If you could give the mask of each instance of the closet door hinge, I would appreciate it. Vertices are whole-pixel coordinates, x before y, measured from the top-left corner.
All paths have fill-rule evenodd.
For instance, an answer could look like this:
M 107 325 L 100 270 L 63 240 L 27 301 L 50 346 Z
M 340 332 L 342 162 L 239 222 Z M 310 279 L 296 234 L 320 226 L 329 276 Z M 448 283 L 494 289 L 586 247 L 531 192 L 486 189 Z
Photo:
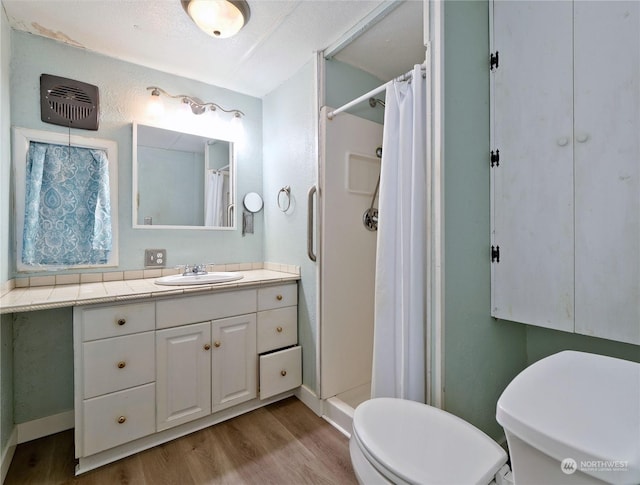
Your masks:
M 500 261 L 500 247 L 498 246 L 491 246 L 491 262 L 494 263 L 499 263 Z
M 498 68 L 499 66 L 499 53 L 497 50 L 494 55 L 494 53 L 490 53 L 490 70 L 493 71 L 493 70 Z
M 495 152 L 493 151 L 490 152 L 490 167 L 499 166 L 499 162 L 500 158 L 499 154 L 499 150 L 495 150 Z

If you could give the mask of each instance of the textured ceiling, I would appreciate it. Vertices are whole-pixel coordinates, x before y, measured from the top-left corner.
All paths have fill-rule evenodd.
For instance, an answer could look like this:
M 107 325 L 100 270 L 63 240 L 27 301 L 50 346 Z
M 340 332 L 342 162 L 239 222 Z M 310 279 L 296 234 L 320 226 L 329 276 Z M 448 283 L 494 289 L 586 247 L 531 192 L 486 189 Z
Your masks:
M 47 37 L 108 56 L 259 97 L 270 92 L 298 71 L 316 52 L 329 46 L 371 12 L 389 0 L 250 0 L 251 20 L 236 36 L 226 39 L 215 39 L 201 32 L 183 11 L 179 0 L 1 0 L 12 28 Z M 334 57 L 387 80 L 409 69 L 411 65 L 424 59 L 422 44 L 421 1 L 409 0 L 396 9 L 372 29 Z

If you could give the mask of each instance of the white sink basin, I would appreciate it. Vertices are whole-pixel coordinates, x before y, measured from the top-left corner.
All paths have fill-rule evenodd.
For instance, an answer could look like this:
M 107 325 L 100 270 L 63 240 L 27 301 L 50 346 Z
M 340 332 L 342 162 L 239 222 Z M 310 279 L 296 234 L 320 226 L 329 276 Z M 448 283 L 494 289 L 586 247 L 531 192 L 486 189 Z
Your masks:
M 162 277 L 154 281 L 155 284 L 162 285 L 176 286 L 185 285 L 196 285 L 211 284 L 227 282 L 238 280 L 243 278 L 243 275 L 233 272 L 211 272 L 203 275 L 175 275 Z

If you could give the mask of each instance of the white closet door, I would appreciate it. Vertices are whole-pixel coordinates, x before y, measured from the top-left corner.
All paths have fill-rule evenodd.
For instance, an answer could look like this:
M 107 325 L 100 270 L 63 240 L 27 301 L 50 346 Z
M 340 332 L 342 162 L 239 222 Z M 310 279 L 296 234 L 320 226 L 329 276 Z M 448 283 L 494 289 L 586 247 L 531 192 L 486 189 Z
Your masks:
M 574 321 L 573 197 L 572 56 L 572 6 L 571 2 L 497 1 L 493 3 L 493 51 L 499 51 L 499 67 L 492 72 L 493 104 L 493 137 L 491 149 L 500 151 L 499 166 L 492 169 L 493 197 L 493 224 L 492 245 L 500 247 L 500 262 L 492 264 L 492 316 L 572 332 Z
M 640 343 L 640 2 L 634 1 L 575 2 L 575 185 L 576 207 L 576 311 L 575 332 L 631 343 Z

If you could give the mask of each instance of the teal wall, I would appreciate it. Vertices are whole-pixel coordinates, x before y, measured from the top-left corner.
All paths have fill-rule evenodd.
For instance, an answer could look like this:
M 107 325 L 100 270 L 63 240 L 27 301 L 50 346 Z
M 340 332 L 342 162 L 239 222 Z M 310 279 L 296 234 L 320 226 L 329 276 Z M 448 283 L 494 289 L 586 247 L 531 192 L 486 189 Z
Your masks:
M 211 129 L 211 138 L 216 138 L 209 115 L 183 115 L 179 101 L 163 97 L 165 116 L 159 119 L 151 118 L 147 112 L 148 86 L 159 86 L 171 93 L 184 93 L 243 111 L 246 115 L 243 119 L 247 142 L 238 145 L 237 169 L 238 193 L 240 197 L 250 191 L 262 192 L 262 101 L 257 98 L 114 59 L 37 36 L 12 31 L 11 97 L 21 102 L 12 104 L 11 123 L 18 126 L 48 131 L 67 132 L 63 127 L 40 122 L 39 78 L 42 73 L 53 74 L 94 84 L 99 87 L 101 104 L 100 127 L 99 131 L 72 130 L 73 134 L 114 140 L 118 143 L 119 225 L 120 270 L 143 269 L 144 248 L 166 248 L 168 267 L 191 261 L 227 263 L 263 261 L 263 222 L 261 213 L 256 217 L 253 237 L 242 237 L 241 231 L 187 230 L 132 229 L 132 128 L 131 121 L 174 128 L 188 127 L 201 133 Z M 235 211 L 239 221 L 241 211 Z
M 315 122 L 317 117 L 315 83 L 316 73 L 314 62 L 310 61 L 291 78 L 263 98 L 263 109 L 266 114 L 263 127 L 264 137 L 264 156 L 263 179 L 265 199 L 264 214 L 266 228 L 264 246 L 266 261 L 299 265 L 301 269 L 301 279 L 299 287 L 298 314 L 299 341 L 303 349 L 303 383 L 313 391 L 316 386 L 316 345 L 318 340 L 317 305 L 317 265 L 307 257 L 307 191 L 317 182 L 317 144 Z M 291 186 L 291 207 L 285 214 L 277 206 L 277 194 L 283 186 Z
M 15 419 L 14 414 L 13 395 L 14 397 L 13 372 L 14 367 L 13 358 L 13 333 L 12 315 L 8 314 L 4 314 L 0 316 L 0 456 L 2 455 L 13 431 Z
M 333 108 L 337 108 L 384 84 L 387 80 L 381 80 L 374 76 L 359 69 L 335 60 L 326 60 L 325 65 L 325 105 Z M 379 105 L 373 108 L 369 105 L 368 101 L 364 101 L 348 110 L 349 113 L 375 122 L 382 123 L 384 119 L 384 109 Z M 386 99 L 384 91 L 375 96 L 378 99 Z
M 640 346 L 551 330 L 511 322 L 494 320 L 490 316 L 490 220 L 489 165 L 486 158 L 489 148 L 489 73 L 487 63 L 489 48 L 488 1 L 449 1 L 445 3 L 445 269 L 445 408 L 474 424 L 497 440 L 501 438 L 502 430 L 495 420 L 495 407 L 502 390 L 520 370 L 546 356 L 567 349 L 578 350 L 632 360 L 640 362 Z
M 66 411 L 73 410 L 73 350 L 72 307 L 59 309 L 14 314 L 13 336 L 14 342 L 14 399 L 14 408 L 15 422 L 20 423 Z
M 489 49 L 487 1 L 457 1 L 445 3 L 444 47 L 445 51 L 445 145 L 444 149 L 445 245 L 444 400 L 444 408 L 477 426 L 495 439 L 501 438 L 502 430 L 495 420 L 495 407 L 499 395 L 513 377 L 526 366 L 526 329 L 524 325 L 496 321 L 490 317 L 490 178 L 487 158 L 489 143 L 489 75 L 487 60 Z
M 4 9 L 0 7 L 0 284 L 11 279 L 11 262 L 10 257 L 11 238 L 10 191 L 11 183 L 10 114 L 10 72 L 11 50 L 11 30 Z
M 633 361 L 640 362 L 640 346 L 592 337 L 531 326 L 527 326 L 527 365 L 531 364 L 547 356 L 563 350 L 573 350 L 600 354 Z
M 4 9 L 0 7 L 0 285 L 4 283 L 10 279 L 9 249 L 11 244 L 10 233 L 11 222 L 10 211 L 10 182 L 11 178 L 10 135 L 10 94 L 9 90 L 10 68 L 10 47 L 11 41 L 10 30 Z M 4 453 L 14 427 L 13 404 L 13 344 L 12 334 L 13 330 L 12 315 L 1 315 L 0 320 L 0 457 Z

